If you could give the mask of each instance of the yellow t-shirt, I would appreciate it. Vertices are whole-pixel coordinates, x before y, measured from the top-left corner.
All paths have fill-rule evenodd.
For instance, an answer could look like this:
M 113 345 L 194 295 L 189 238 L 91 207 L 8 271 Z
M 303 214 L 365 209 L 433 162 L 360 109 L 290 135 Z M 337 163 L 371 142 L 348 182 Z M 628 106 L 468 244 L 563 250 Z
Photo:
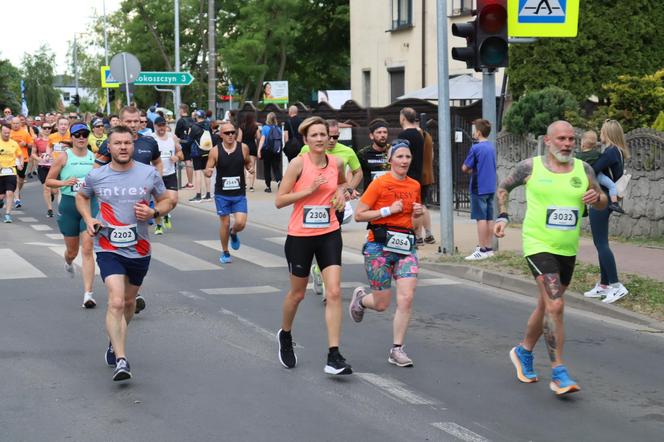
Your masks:
M 12 175 L 16 174 L 16 159 L 22 156 L 22 150 L 16 141 L 10 139 L 9 141 L 5 141 L 0 138 L 0 173 L 7 173 L 1 169 L 6 169 L 11 168 L 13 172 Z
M 24 162 L 27 162 L 29 158 L 28 146 L 34 143 L 33 139 L 28 132 L 24 129 L 20 129 L 17 131 L 12 130 L 10 133 L 10 138 L 16 142 L 21 147 L 23 156 Z M 25 143 L 25 146 L 21 146 L 21 142 Z
M 104 133 L 100 138 L 96 137 L 93 132 L 91 132 L 88 138 L 88 142 L 90 147 L 91 148 L 93 153 L 97 153 L 101 145 L 107 138 L 107 134 Z
M 52 156 L 53 160 L 57 159 L 61 152 L 63 152 L 69 146 L 61 144 L 64 141 L 71 141 L 70 134 L 67 132 L 63 137 L 57 132 L 48 136 L 48 141 L 49 139 L 49 144 L 52 149 Z

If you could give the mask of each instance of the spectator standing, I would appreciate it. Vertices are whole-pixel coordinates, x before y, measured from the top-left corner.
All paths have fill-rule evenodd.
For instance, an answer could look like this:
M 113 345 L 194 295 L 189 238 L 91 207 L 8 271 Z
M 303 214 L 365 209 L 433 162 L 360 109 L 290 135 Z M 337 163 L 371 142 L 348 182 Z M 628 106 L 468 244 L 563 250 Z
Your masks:
M 475 129 L 473 136 L 479 141 L 472 146 L 462 166 L 462 171 L 471 175 L 470 182 L 471 218 L 476 220 L 479 244 L 473 253 L 464 259 L 468 260 L 481 260 L 486 259 L 494 255 L 492 244 L 494 225 L 494 215 L 493 210 L 496 187 L 496 154 L 494 145 L 487 139 L 492 129 L 489 121 L 482 119 L 478 119 L 473 122 Z
M 180 117 L 176 123 L 175 132 L 176 137 L 179 139 L 185 162 L 185 169 L 187 180 L 187 184 L 182 187 L 184 188 L 193 188 L 193 168 L 191 154 L 191 139 L 189 135 L 191 127 L 194 123 L 193 119 L 189 115 L 189 106 L 186 104 L 180 104 L 179 109 Z
M 275 113 L 269 112 L 266 118 L 266 123 L 261 130 L 261 135 L 258 148 L 258 158 L 263 160 L 265 185 L 266 184 L 265 192 L 271 193 L 271 183 L 274 173 L 274 179 L 279 186 L 282 178 L 281 154 L 281 146 L 282 132 L 278 125 L 278 121 Z M 274 147 L 275 143 L 279 144 L 278 153 Z
M 206 112 L 198 109 L 195 113 L 195 122 L 191 127 L 189 134 L 192 142 L 191 155 L 194 172 L 194 187 L 196 195 L 188 201 L 197 203 L 203 201 L 211 200 L 210 190 L 211 182 L 210 178 L 204 175 L 205 170 L 210 150 L 213 146 L 218 144 L 218 139 L 209 132 L 210 128 L 209 124 L 206 120 Z M 202 191 L 205 186 L 205 193 Z
M 302 120 L 298 115 L 298 107 L 293 105 L 289 107 L 288 112 L 289 117 L 286 122 L 285 127 L 285 143 L 284 152 L 289 162 L 299 154 L 304 144 L 303 138 L 298 130 Z
M 387 153 L 389 149 L 388 138 L 388 132 L 387 121 L 380 119 L 375 119 L 369 123 L 369 137 L 372 143 L 360 149 L 357 155 L 360 162 L 363 174 L 363 189 L 366 190 L 371 182 L 375 179 L 389 172 L 390 170 L 390 165 L 387 158 Z
M 256 121 L 256 114 L 253 112 L 244 114 L 240 130 L 241 134 L 237 141 L 246 144 L 248 148 L 251 161 L 251 169 L 246 171 L 246 178 L 248 185 L 248 190 L 253 193 L 256 176 L 256 166 L 258 146 L 257 145 L 261 135 L 260 130 Z

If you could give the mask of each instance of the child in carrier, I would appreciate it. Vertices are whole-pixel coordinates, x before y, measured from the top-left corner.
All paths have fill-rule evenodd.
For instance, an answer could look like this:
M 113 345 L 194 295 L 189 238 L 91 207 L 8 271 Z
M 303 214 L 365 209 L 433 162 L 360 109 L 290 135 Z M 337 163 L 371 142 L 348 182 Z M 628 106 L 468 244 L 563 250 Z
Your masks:
M 587 131 L 582 135 L 581 142 L 581 151 L 576 153 L 576 157 L 592 166 L 600 157 L 603 154 L 598 150 L 597 136 L 594 131 Z M 607 176 L 600 172 L 597 174 L 597 178 L 600 185 L 608 189 L 610 198 L 610 203 L 608 207 L 613 211 L 621 214 L 625 212 L 618 203 L 618 193 L 615 183 Z

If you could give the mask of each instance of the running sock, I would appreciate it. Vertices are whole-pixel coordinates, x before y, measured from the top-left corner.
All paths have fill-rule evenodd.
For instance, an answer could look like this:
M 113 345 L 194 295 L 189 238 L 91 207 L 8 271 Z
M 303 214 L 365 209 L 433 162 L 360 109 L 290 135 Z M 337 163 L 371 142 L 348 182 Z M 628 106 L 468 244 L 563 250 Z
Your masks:
M 425 229 L 425 235 L 428 236 L 426 237 L 433 236 L 431 231 L 427 229 Z
M 160 224 L 156 224 L 157 229 L 158 228 L 162 228 L 162 225 Z
M 195 197 L 197 198 L 201 198 L 201 193 L 196 193 Z
M 480 248 L 481 253 L 482 252 L 486 252 L 493 251 L 493 249 L 489 247 L 484 247 Z
M 393 348 L 398 348 L 402 347 L 402 344 L 393 344 Z
M 290 330 L 288 331 L 282 329 L 282 333 L 283 333 L 285 337 L 289 337 L 291 336 L 291 332 Z
M 206 200 L 207 199 L 210 199 L 211 197 L 209 192 L 208 191 L 205 195 Z
M 329 354 L 339 353 L 339 347 L 337 346 L 333 347 L 329 347 Z

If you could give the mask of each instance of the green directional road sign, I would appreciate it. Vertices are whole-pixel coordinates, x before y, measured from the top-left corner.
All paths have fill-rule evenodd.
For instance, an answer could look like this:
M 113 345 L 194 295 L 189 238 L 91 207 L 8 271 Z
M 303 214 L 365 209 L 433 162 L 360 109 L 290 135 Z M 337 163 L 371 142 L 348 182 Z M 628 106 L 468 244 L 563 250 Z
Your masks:
M 142 71 L 134 83 L 134 85 L 172 86 L 183 86 L 190 85 L 194 79 L 192 75 L 188 72 L 148 72 Z

